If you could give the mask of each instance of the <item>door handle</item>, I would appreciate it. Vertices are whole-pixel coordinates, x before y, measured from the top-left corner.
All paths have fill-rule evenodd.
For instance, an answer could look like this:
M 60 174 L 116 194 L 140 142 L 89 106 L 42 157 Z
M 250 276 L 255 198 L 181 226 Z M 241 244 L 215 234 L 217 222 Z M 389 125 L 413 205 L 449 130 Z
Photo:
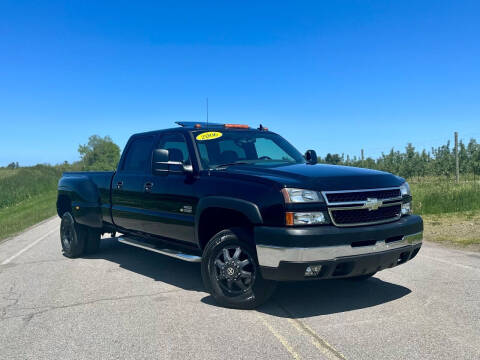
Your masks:
M 155 184 L 151 182 L 147 182 L 144 184 L 144 188 L 145 192 L 150 192 L 152 189 L 154 185 Z
M 119 181 L 118 183 L 117 181 L 116 187 L 117 189 L 121 189 L 123 186 L 123 181 Z

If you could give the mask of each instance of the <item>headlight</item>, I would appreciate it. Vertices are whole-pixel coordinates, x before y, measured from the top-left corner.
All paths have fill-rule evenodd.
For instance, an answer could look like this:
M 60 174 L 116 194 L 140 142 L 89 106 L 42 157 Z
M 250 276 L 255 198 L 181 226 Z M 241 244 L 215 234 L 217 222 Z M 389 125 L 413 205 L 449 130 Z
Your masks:
M 403 196 L 410 195 L 411 197 L 411 192 L 409 184 L 406 182 L 404 182 L 400 187 L 401 195 Z
M 284 197 L 286 203 L 298 203 L 319 202 L 323 202 L 322 196 L 316 191 L 302 189 L 292 188 L 285 188 L 281 190 Z
M 286 225 L 292 226 L 293 225 L 313 225 L 328 224 L 329 222 L 328 217 L 325 212 L 286 212 Z
M 409 184 L 405 181 L 400 187 L 401 194 L 404 199 L 404 202 L 402 203 L 401 210 L 401 214 L 404 215 L 408 215 L 412 214 L 411 197 L 411 192 Z
M 407 202 L 409 203 L 403 203 L 401 209 L 401 214 L 404 215 L 408 215 L 412 214 L 411 202 Z

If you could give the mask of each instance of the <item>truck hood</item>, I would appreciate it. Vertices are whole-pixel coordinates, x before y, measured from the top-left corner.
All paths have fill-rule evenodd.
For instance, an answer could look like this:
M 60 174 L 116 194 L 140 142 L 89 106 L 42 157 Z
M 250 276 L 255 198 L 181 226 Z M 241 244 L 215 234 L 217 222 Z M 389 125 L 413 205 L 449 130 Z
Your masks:
M 400 185 L 405 181 L 403 178 L 384 172 L 368 169 L 335 165 L 318 164 L 314 165 L 302 164 L 260 165 L 239 165 L 231 166 L 226 169 L 221 171 L 225 174 L 238 175 L 268 179 L 289 187 L 307 188 L 312 190 L 323 191 L 348 190 L 395 187 Z

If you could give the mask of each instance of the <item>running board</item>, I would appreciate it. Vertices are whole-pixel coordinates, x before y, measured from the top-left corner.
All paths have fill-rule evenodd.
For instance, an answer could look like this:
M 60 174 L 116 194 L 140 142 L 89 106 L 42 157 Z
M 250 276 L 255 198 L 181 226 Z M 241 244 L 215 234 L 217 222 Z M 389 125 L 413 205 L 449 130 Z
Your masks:
M 175 258 L 189 262 L 201 262 L 201 257 L 196 255 L 184 253 L 177 250 L 162 248 L 164 249 L 159 249 L 153 245 L 143 242 L 137 240 L 130 237 L 121 236 L 118 239 L 119 242 L 147 250 L 158 253 Z

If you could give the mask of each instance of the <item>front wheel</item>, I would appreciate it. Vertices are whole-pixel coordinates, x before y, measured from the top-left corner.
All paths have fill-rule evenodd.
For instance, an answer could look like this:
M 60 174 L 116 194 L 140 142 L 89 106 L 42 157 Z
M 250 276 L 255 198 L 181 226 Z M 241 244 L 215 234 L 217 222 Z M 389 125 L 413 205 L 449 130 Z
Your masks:
M 219 304 L 226 307 L 244 309 L 252 309 L 264 303 L 271 295 L 275 288 L 275 282 L 269 281 L 262 278 L 256 258 L 255 250 L 250 244 L 250 236 L 243 229 L 233 228 L 218 233 L 211 239 L 205 248 L 202 259 L 202 276 L 205 287 L 211 294 Z

